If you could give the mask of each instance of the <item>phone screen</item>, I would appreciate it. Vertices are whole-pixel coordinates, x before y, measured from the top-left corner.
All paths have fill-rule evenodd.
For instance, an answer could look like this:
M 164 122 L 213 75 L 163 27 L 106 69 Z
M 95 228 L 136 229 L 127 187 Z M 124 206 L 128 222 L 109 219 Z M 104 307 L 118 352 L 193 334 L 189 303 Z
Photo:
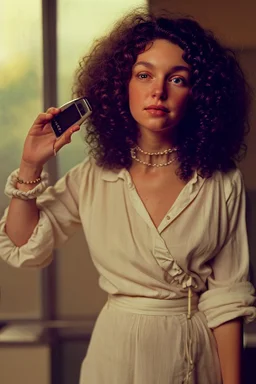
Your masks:
M 73 104 L 70 106 L 55 117 L 55 119 L 60 126 L 63 132 L 69 128 L 71 126 L 77 121 L 81 118 L 81 117 L 75 105 Z

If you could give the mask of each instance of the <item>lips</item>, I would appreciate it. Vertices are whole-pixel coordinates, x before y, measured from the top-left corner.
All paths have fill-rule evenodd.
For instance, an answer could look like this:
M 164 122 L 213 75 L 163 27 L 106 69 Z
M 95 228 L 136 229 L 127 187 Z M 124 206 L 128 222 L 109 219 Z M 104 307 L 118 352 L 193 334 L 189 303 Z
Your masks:
M 146 106 L 145 110 L 150 110 L 161 111 L 167 113 L 169 112 L 168 108 L 165 107 L 161 105 L 151 105 L 147 107 Z

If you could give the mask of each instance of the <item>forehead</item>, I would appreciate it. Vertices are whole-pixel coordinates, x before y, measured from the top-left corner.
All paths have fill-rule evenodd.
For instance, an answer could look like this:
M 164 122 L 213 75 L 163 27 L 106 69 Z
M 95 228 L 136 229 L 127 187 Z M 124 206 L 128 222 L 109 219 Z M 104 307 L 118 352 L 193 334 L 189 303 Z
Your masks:
M 167 40 L 162 39 L 158 39 L 149 43 L 146 47 L 144 51 L 137 56 L 136 62 L 143 61 L 147 61 L 152 62 L 152 64 L 168 63 L 174 65 L 181 65 L 185 66 L 189 68 L 189 66 L 183 59 L 184 50 L 177 45 Z

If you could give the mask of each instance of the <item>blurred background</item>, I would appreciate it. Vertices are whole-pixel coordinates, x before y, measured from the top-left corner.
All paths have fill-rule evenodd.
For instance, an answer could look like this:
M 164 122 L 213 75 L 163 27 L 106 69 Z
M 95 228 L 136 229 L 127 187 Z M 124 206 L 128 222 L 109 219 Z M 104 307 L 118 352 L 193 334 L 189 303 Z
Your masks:
M 11 0 L 1 0 L 0 29 L 0 121 L 1 128 L 0 155 L 0 216 L 9 202 L 3 192 L 6 179 L 10 172 L 19 166 L 24 138 L 37 114 L 52 105 L 58 106 L 71 99 L 71 91 L 74 74 L 81 56 L 85 54 L 94 40 L 108 31 L 116 20 L 130 9 L 139 6 L 147 6 L 154 10 L 167 9 L 177 13 L 194 16 L 203 26 L 212 29 L 221 40 L 236 51 L 251 86 L 256 90 L 256 29 L 255 25 L 256 3 L 246 0 L 235 5 L 233 1 L 219 1 L 197 0 L 191 1 L 143 0 L 128 0 L 124 2 L 117 0 Z M 106 299 L 105 295 L 98 287 L 97 274 L 91 262 L 83 234 L 78 232 L 61 251 L 56 252 L 54 261 L 50 267 L 44 270 L 18 270 L 10 267 L 0 260 L 0 287 L 1 291 L 0 312 L 0 384 L 67 384 L 78 384 L 80 365 L 85 354 L 95 320 Z M 256 226 L 256 105 L 254 96 L 251 118 L 251 131 L 248 137 L 248 155 L 241 165 L 246 184 L 248 200 L 248 230 L 251 254 L 252 279 L 256 285 L 256 241 L 253 230 Z M 74 137 L 71 145 L 67 146 L 48 165 L 52 183 L 85 157 L 87 149 L 83 141 L 83 133 L 79 132 Z M 253 364 L 256 360 L 256 330 L 255 323 L 245 327 L 244 335 L 246 384 L 256 382 Z

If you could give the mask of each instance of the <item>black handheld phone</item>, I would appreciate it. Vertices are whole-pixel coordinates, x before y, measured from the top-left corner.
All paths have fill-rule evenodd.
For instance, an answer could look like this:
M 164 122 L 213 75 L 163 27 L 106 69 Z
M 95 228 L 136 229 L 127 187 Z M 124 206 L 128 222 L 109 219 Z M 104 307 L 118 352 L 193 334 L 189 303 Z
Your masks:
M 51 120 L 51 125 L 54 132 L 57 137 L 60 137 L 67 129 L 73 125 L 78 124 L 76 125 L 81 125 L 92 112 L 92 109 L 88 100 L 84 97 L 80 98 L 77 98 L 66 103 L 60 107 L 61 112 Z

